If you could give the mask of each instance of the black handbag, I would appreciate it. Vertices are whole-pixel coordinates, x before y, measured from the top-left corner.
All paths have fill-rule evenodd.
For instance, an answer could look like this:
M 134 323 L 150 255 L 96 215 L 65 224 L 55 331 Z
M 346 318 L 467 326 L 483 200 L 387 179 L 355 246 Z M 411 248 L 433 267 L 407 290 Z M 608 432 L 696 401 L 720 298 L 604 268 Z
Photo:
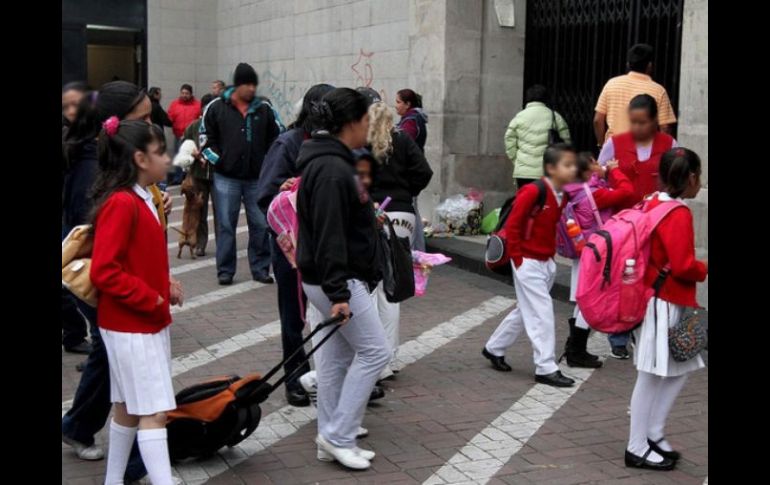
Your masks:
M 552 123 L 551 127 L 548 131 L 548 145 L 550 146 L 559 143 L 563 143 L 563 139 L 561 137 L 559 133 L 555 115 L 555 111 L 551 108 L 552 116 Z
M 391 219 L 386 218 L 385 222 L 388 232 L 380 231 L 380 248 L 383 282 L 383 287 L 387 300 L 392 303 L 398 303 L 406 300 L 415 294 L 413 263 L 409 241 L 407 237 L 401 238 L 396 235 Z

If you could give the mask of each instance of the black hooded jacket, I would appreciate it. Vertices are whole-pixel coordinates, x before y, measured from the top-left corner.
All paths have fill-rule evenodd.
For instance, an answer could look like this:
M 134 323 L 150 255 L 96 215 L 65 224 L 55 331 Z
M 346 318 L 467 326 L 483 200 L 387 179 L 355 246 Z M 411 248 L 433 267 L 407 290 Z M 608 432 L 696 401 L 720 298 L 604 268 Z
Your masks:
M 414 213 L 413 199 L 429 184 L 433 174 L 432 170 L 423 153 L 415 142 L 405 133 L 395 129 L 392 133 L 392 153 L 378 165 L 371 190 L 372 197 L 375 202 L 382 203 L 386 197 L 390 196 L 392 200 L 386 211 Z
M 347 302 L 350 298 L 346 280 L 359 279 L 373 287 L 381 278 L 377 257 L 378 236 L 373 205 L 368 193 L 357 180 L 354 159 L 349 149 L 336 138 L 319 134 L 304 142 L 300 149 L 297 165 L 302 174 L 297 200 L 297 208 L 299 227 L 297 261 L 304 282 L 321 286 L 328 298 L 334 303 Z

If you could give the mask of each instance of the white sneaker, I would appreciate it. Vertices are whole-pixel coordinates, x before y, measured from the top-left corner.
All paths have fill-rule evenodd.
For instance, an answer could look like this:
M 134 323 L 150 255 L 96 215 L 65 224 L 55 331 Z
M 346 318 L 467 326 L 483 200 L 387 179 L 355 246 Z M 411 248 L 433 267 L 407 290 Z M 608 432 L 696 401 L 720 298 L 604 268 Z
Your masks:
M 153 485 L 148 475 L 146 475 L 140 479 L 130 483 L 129 485 Z M 175 485 L 184 485 L 184 481 L 174 472 L 172 470 L 172 483 Z
M 319 445 L 317 449 L 317 458 L 319 461 L 330 462 L 334 461 L 334 458 L 332 454 L 327 452 Z M 354 450 L 358 455 L 367 460 L 370 461 L 375 458 L 376 455 L 374 451 L 369 450 L 365 450 L 355 446 Z
M 393 370 L 391 369 L 390 365 L 388 365 L 380 373 L 378 381 L 386 379 L 392 377 L 394 374 Z
M 105 454 L 103 448 L 94 444 L 89 447 L 62 434 L 62 441 L 66 444 L 73 448 L 79 459 L 90 461 L 95 461 L 103 459 Z
M 369 430 L 363 427 L 359 427 L 358 430 L 356 437 L 357 438 L 364 438 L 368 436 L 369 434 Z
M 316 372 L 317 371 L 313 370 L 306 373 L 299 378 L 299 381 L 302 387 L 308 395 L 312 406 L 317 409 L 317 379 Z
M 318 452 L 317 456 L 320 461 L 330 461 L 335 460 L 344 466 L 353 469 L 362 470 L 370 468 L 371 463 L 357 452 L 357 448 L 343 448 L 337 447 L 328 442 L 322 435 L 318 434 L 315 441 L 318 446 Z

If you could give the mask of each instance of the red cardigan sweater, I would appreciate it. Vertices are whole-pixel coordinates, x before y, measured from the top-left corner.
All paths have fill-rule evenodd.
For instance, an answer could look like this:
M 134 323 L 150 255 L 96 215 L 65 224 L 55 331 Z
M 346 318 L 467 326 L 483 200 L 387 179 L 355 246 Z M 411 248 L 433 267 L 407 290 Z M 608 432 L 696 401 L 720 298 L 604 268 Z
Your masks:
M 659 269 L 670 263 L 671 271 L 661 289 L 660 298 L 672 303 L 690 307 L 697 307 L 696 294 L 696 282 L 701 282 L 705 280 L 707 275 L 707 269 L 704 263 L 695 258 L 695 246 L 692 214 L 689 208 L 684 205 L 673 210 L 661 221 L 652 234 L 650 261 L 645 274 L 645 283 L 651 288 L 657 278 Z M 660 199 L 654 198 L 648 205 L 648 210 L 660 204 Z
M 108 198 L 98 212 L 95 222 L 94 243 L 90 273 L 91 280 L 99 292 L 97 311 L 99 327 L 116 331 L 132 333 L 157 333 L 171 323 L 169 303 L 170 279 L 168 256 L 164 231 L 150 210 L 139 196 L 129 189 L 117 191 Z M 157 305 L 158 295 L 164 299 L 163 304 Z
M 546 197 L 543 209 L 537 212 L 534 218 L 530 218 L 537 200 L 538 190 L 535 184 L 527 184 L 518 191 L 510 214 L 504 225 L 507 250 L 517 268 L 521 265 L 523 258 L 546 261 L 554 256 L 556 249 L 556 227 L 567 200 L 566 194 L 562 199 L 562 205 L 558 204 L 554 194 L 548 183 L 544 180 L 546 187 Z M 525 239 L 530 219 L 531 223 L 529 238 Z

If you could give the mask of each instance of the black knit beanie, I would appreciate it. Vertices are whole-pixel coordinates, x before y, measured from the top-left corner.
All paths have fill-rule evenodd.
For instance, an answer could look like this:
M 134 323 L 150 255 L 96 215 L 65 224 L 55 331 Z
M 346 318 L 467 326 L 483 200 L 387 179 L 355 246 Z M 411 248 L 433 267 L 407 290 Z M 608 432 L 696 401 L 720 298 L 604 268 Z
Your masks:
M 246 63 L 239 63 L 236 68 L 234 72 L 233 79 L 233 85 L 237 87 L 238 86 L 244 84 L 258 84 L 258 76 L 256 72 L 253 67 Z

